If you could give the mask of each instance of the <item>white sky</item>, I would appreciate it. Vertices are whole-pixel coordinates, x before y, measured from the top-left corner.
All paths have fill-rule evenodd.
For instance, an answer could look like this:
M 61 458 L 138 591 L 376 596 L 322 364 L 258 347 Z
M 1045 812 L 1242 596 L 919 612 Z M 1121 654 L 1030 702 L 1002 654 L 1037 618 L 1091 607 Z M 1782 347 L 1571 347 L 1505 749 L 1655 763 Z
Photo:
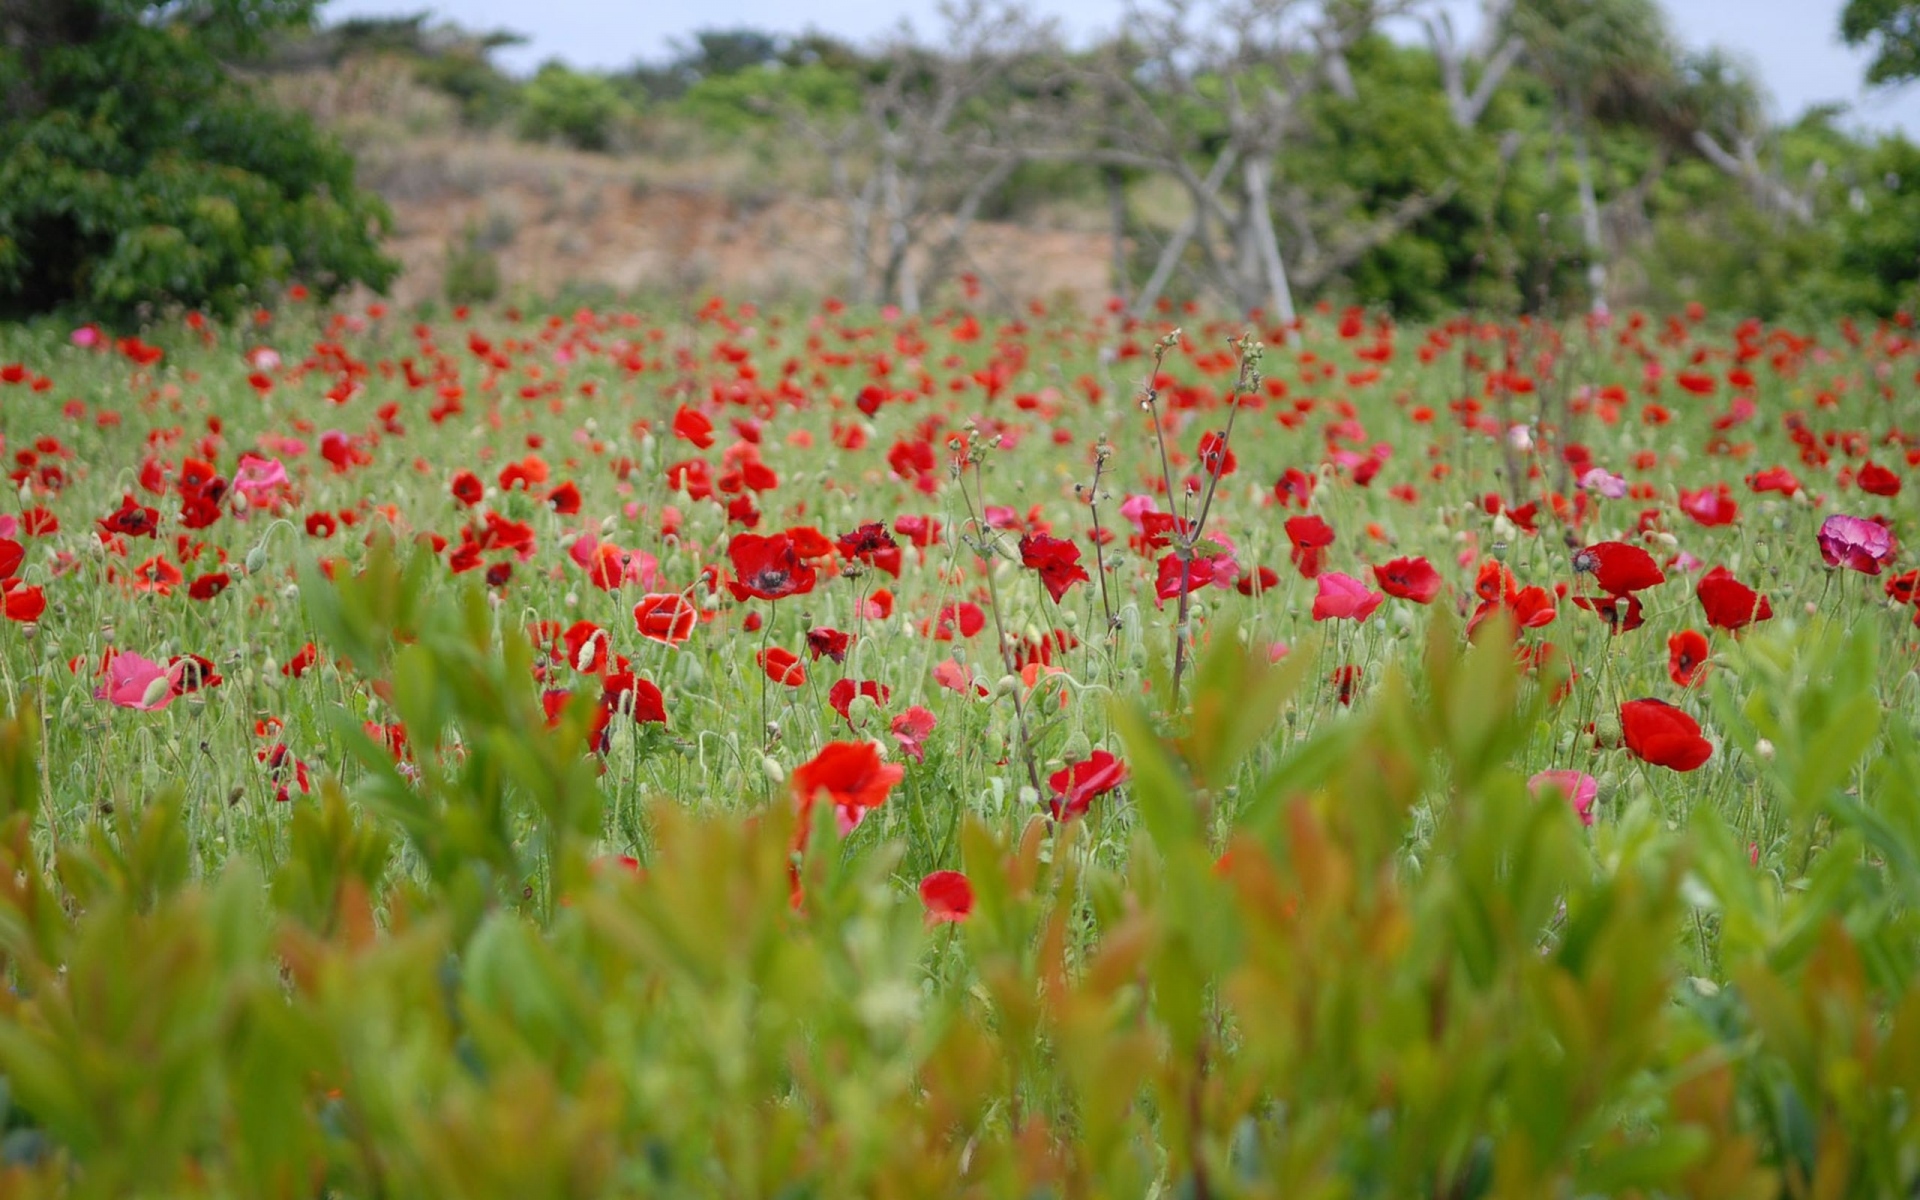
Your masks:
M 749 27 L 787 34 L 815 28 L 857 42 L 888 32 L 906 17 L 925 35 L 937 30 L 936 0 L 701 0 L 697 4 L 660 0 L 324 0 L 323 20 L 353 16 L 409 14 L 428 7 L 438 16 L 474 30 L 506 29 L 531 37 L 531 44 L 502 52 L 500 62 L 521 72 L 554 57 L 579 67 L 610 69 L 668 56 L 672 42 L 703 28 Z M 1811 104 L 1838 101 L 1849 105 L 1854 124 L 1879 129 L 1898 127 L 1920 138 L 1920 83 L 1890 92 L 1865 93 L 1861 86 L 1866 56 L 1843 47 L 1836 33 L 1843 0 L 1665 0 L 1670 20 L 1681 40 L 1690 47 L 1722 46 L 1753 64 L 1774 98 L 1776 117 L 1792 117 Z M 1035 0 L 1032 11 L 1056 18 L 1072 38 L 1081 39 L 1117 28 L 1124 6 L 1121 0 Z M 1469 24 L 1480 6 L 1472 0 L 1443 0 Z

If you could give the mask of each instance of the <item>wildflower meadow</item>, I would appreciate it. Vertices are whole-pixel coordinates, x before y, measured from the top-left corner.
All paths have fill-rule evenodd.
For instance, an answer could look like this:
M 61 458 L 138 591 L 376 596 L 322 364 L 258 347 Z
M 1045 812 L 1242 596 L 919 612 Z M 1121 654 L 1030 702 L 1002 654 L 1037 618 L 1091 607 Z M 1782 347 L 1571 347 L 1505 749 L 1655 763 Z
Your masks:
M 189 314 L 130 336 L 46 323 L 0 329 L 0 443 L 13 491 L 0 508 L 0 964 L 0 1196 L 1911 1196 L 1920 1185 L 1920 558 L 1915 558 L 1920 339 L 1908 321 L 1775 325 L 1706 310 L 1555 321 L 1462 315 L 1423 326 L 1326 306 L 1287 326 L 1052 307 L 915 316 L 848 306 L 459 311 L 431 319 L 292 299 L 226 323 Z

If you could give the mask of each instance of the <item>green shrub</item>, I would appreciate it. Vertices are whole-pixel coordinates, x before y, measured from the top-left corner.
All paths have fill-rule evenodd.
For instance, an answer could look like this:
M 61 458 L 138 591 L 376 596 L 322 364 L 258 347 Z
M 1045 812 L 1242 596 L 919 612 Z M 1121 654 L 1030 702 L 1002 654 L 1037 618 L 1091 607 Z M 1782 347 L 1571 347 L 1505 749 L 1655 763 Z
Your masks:
M 575 71 L 555 61 L 543 65 L 533 79 L 527 82 L 520 93 L 520 126 L 523 136 L 536 140 L 559 140 L 585 151 L 607 151 L 613 147 L 620 123 L 630 112 L 628 104 L 612 81 L 602 76 Z
M 398 268 L 378 250 L 389 216 L 378 199 L 355 188 L 352 159 L 303 116 L 270 108 L 227 73 L 217 53 L 278 22 L 303 18 L 308 6 L 288 0 L 236 0 L 181 15 L 172 4 L 53 0 L 38 21 L 7 14 L 0 44 L 0 89 L 10 97 L 0 121 L 0 316 L 16 317 L 68 307 L 116 319 L 168 302 L 228 312 L 296 280 L 324 295 L 358 282 L 383 288 Z

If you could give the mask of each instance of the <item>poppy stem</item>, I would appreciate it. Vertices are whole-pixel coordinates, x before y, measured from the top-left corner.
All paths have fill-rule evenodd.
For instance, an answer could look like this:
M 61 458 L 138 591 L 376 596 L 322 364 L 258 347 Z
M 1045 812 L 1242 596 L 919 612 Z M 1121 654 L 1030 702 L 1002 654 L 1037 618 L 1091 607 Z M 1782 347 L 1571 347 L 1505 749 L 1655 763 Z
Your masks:
M 1035 798 L 1042 795 L 1035 756 L 1027 725 L 1024 705 L 1020 693 L 1019 674 L 1005 630 L 995 574 L 995 564 L 989 560 L 994 557 L 991 530 L 980 517 L 966 486 L 964 470 L 955 471 L 955 478 L 978 542 L 974 547 L 983 561 L 989 594 L 989 607 L 992 614 L 1004 671 L 1016 681 L 1011 693 L 1021 753 Z M 976 450 L 968 455 L 974 470 L 975 489 L 981 492 L 981 508 L 985 508 L 980 466 L 982 451 Z

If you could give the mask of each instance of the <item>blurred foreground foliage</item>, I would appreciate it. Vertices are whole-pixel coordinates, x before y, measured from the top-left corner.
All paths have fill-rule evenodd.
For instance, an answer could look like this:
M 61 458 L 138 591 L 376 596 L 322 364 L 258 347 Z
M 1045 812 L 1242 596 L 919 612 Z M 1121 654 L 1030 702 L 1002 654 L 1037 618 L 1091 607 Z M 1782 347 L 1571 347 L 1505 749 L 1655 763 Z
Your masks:
M 797 863 L 787 803 L 746 819 L 654 804 L 650 855 L 637 872 L 596 858 L 601 803 L 582 710 L 544 722 L 524 643 L 501 643 L 484 603 L 427 605 L 415 569 L 380 551 L 354 579 L 302 581 L 314 625 L 389 695 L 412 736 L 414 772 L 343 724 L 360 782 L 301 803 L 274 866 L 193 861 L 179 794 L 119 808 L 81 839 L 45 845 L 36 708 L 23 702 L 0 727 L 1 1193 L 85 1196 L 1108 1195 L 1439 1197 L 1908 1195 L 1920 1178 L 1920 939 L 1920 753 L 1903 717 L 1886 721 L 1885 754 L 1864 762 L 1882 727 L 1868 634 L 1797 646 L 1755 640 L 1714 707 L 1747 762 L 1806 865 L 1795 879 L 1761 872 L 1710 804 L 1673 824 L 1642 795 L 1590 837 L 1556 795 L 1534 799 L 1508 762 L 1546 719 L 1551 685 L 1522 680 L 1497 632 L 1466 648 L 1448 617 L 1435 617 L 1419 678 L 1389 678 L 1366 711 L 1322 725 L 1247 789 L 1227 788 L 1244 756 L 1272 739 L 1302 674 L 1221 636 L 1200 669 L 1188 726 L 1169 730 L 1122 704 L 1137 830 L 1124 857 L 1095 853 L 1083 823 L 964 824 L 959 851 L 977 896 L 970 920 L 928 928 L 883 848 L 844 854 L 825 818 Z

